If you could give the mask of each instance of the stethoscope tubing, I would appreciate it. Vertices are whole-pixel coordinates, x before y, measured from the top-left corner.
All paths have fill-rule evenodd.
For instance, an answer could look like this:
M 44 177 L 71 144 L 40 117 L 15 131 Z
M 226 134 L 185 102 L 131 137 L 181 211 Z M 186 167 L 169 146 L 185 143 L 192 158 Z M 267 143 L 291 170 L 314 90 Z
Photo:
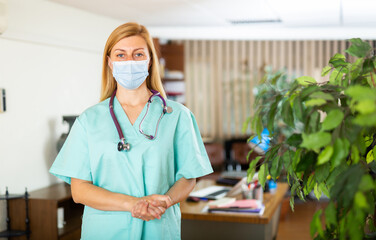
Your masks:
M 162 97 L 158 91 L 151 89 L 152 94 L 149 98 L 148 100 L 146 112 L 139 124 L 139 132 L 144 135 L 144 136 L 150 140 L 154 140 L 156 138 L 158 131 L 159 124 L 162 118 L 165 113 L 171 113 L 172 111 L 171 107 L 167 107 L 165 99 Z M 156 126 L 156 130 L 154 136 L 153 135 L 149 135 L 143 132 L 141 126 L 144 120 L 147 115 L 150 105 L 154 96 L 157 96 L 162 100 L 163 104 L 163 110 L 160 117 L 159 118 Z M 109 110 L 112 118 L 117 130 L 120 140 L 118 144 L 118 151 L 126 150 L 126 151 L 130 150 L 130 144 L 126 142 L 126 141 L 119 123 L 116 117 L 114 112 L 114 108 L 113 103 L 117 90 L 115 87 L 115 89 L 111 96 L 109 103 Z

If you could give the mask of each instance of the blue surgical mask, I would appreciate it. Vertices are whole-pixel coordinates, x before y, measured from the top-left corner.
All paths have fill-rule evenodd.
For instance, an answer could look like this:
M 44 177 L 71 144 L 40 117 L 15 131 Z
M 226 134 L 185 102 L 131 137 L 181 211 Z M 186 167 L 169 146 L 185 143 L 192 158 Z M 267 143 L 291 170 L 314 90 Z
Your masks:
M 112 72 L 114 77 L 119 84 L 123 87 L 130 90 L 136 89 L 144 82 L 146 78 L 149 74 L 148 70 L 149 60 L 144 60 L 142 61 L 119 61 L 113 62 L 113 67 Z

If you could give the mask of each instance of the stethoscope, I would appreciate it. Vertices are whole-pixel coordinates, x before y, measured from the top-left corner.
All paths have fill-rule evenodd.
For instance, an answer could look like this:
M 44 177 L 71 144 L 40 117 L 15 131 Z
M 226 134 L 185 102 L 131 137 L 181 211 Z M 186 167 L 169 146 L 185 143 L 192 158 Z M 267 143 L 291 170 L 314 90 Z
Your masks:
M 165 113 L 170 113 L 174 110 L 171 107 L 167 106 L 165 99 L 161 96 L 159 92 L 151 89 L 150 90 L 152 93 L 148 100 L 147 107 L 145 114 L 140 122 L 139 127 L 139 132 L 143 135 L 148 139 L 150 140 L 154 140 L 156 138 L 160 121 Z M 151 99 L 156 96 L 159 97 L 162 101 L 162 105 L 163 109 L 156 126 L 156 128 L 154 136 L 146 134 L 142 129 L 142 124 L 146 116 L 147 116 L 150 105 L 150 104 L 153 100 Z M 117 130 L 120 140 L 117 146 L 118 151 L 124 151 L 122 150 L 129 151 L 130 149 L 130 145 L 126 140 L 123 134 L 122 130 L 114 113 L 113 107 L 113 103 L 116 92 L 117 89 L 115 89 L 110 99 L 109 106 L 110 113 Z

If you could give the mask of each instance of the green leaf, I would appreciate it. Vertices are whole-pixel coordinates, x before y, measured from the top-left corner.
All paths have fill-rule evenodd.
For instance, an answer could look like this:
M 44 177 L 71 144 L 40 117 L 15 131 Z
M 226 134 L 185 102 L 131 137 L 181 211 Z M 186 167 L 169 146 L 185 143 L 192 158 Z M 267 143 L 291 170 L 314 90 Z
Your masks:
M 336 201 L 341 202 L 341 205 L 345 208 L 350 207 L 353 202 L 354 197 L 359 185 L 361 178 L 364 174 L 364 170 L 360 164 L 356 164 L 358 165 L 353 165 L 343 168 L 340 174 L 336 177 L 335 184 L 331 187 L 330 192 L 330 196 L 336 196 Z M 346 166 L 346 164 L 342 164 L 333 171 L 342 166 Z
M 352 80 L 356 79 L 359 75 L 361 73 L 363 62 L 363 58 L 360 58 L 356 60 L 352 65 L 350 69 L 351 69 L 350 75 L 351 79 Z
M 330 194 L 328 189 L 325 183 L 323 181 L 319 186 L 319 191 L 320 191 L 324 194 L 329 198 L 330 198 Z
M 323 77 L 327 75 L 330 71 L 332 68 L 331 66 L 326 66 L 322 69 L 321 76 Z
M 337 223 L 336 210 L 335 206 L 333 202 L 330 202 L 326 208 L 325 211 L 326 226 L 329 228 L 332 224 L 334 227 Z
M 278 157 L 274 158 L 272 162 L 272 168 L 270 170 L 270 175 L 274 178 L 272 179 L 277 179 L 278 176 L 279 178 L 282 168 L 282 159 L 279 155 Z
M 282 113 L 281 111 L 283 121 L 289 126 L 292 127 L 294 127 L 294 118 L 291 106 L 289 100 L 286 100 L 282 105 Z
M 310 224 L 310 232 L 312 239 L 317 231 L 320 236 L 323 236 L 323 232 L 320 219 L 322 213 L 322 209 L 319 209 L 314 215 Z
M 319 185 L 317 182 L 314 187 L 314 193 L 318 201 L 319 200 L 320 200 L 322 193 L 320 189 L 319 190 Z
M 305 105 L 307 107 L 320 106 L 326 103 L 326 100 L 322 99 L 311 99 L 307 101 L 306 100 Z
M 304 191 L 305 195 L 308 195 L 313 189 L 315 185 L 314 177 L 313 173 L 312 175 L 310 175 L 307 181 L 307 183 L 304 188 Z
M 305 173 L 308 177 L 310 169 L 314 167 L 316 163 L 317 158 L 317 154 L 316 153 L 312 151 L 309 151 L 307 152 L 301 156 L 301 159 L 299 163 L 296 168 L 296 173 L 303 172 L 307 172 Z
M 353 108 L 362 114 L 367 114 L 374 113 L 376 109 L 376 104 L 374 100 L 370 99 L 365 99 L 357 102 L 357 104 Z
M 300 146 L 307 149 L 312 150 L 316 150 L 327 145 L 331 142 L 331 136 L 329 133 L 325 132 L 315 132 L 317 133 L 307 134 L 302 133 L 303 140 L 302 144 Z
M 354 202 L 356 206 L 362 209 L 366 209 L 365 210 L 369 209 L 369 206 L 367 202 L 366 198 L 363 193 L 358 191 L 355 195 L 355 197 Z
M 318 159 L 317 165 L 320 165 L 325 163 L 329 161 L 331 156 L 332 156 L 333 152 L 334 149 L 332 145 L 327 145 L 329 146 L 326 146 L 324 150 L 319 154 Z
M 372 48 L 368 42 L 363 41 L 359 38 L 355 38 L 348 40 L 352 43 L 351 46 L 344 52 L 346 52 L 351 55 L 354 56 L 361 58 L 366 57 L 371 52 Z
M 343 74 L 342 70 L 341 72 L 335 69 L 334 69 L 330 75 L 329 80 L 330 84 L 334 85 L 338 85 L 341 81 Z
M 268 166 L 267 168 L 266 164 L 262 164 L 259 170 L 258 175 L 259 180 L 262 187 L 265 189 L 265 184 L 268 173 Z
M 298 120 L 303 121 L 303 106 L 301 98 L 298 96 L 294 98 L 293 107 L 293 112 Z
M 289 203 L 290 203 L 290 207 L 293 213 L 294 211 L 294 197 L 295 196 L 291 195 Z
M 353 119 L 353 123 L 358 125 L 361 126 L 368 127 L 366 126 L 373 127 L 371 126 L 376 126 L 376 113 L 371 113 L 373 114 L 360 114 Z
M 322 165 L 317 168 L 316 167 L 315 173 L 315 177 L 317 182 L 320 183 L 324 182 L 327 178 L 328 177 L 330 172 L 330 168 L 329 164 L 326 164 Z
M 299 84 L 303 86 L 307 86 L 311 84 L 316 84 L 316 80 L 312 77 L 308 76 L 303 76 L 296 79 L 296 80 Z
M 300 94 L 300 99 L 301 97 L 302 101 L 305 101 L 308 96 L 309 96 L 316 91 L 320 90 L 318 89 L 320 88 L 316 85 L 309 85 L 311 86 L 306 87 L 302 90 Z
M 372 163 L 370 162 L 374 161 L 374 154 L 372 149 L 371 152 L 370 150 L 367 154 L 366 159 L 367 164 Z
M 359 154 L 360 154 L 358 149 L 356 145 L 352 145 L 351 148 L 351 158 L 354 164 L 357 164 L 358 163 L 360 159 Z
M 286 144 L 289 144 L 287 145 L 298 147 L 302 142 L 302 138 L 301 134 L 293 134 L 286 140 Z
M 363 74 L 372 72 L 374 67 L 373 63 L 371 59 L 364 59 L 363 66 L 363 70 L 362 72 Z
M 294 172 L 296 169 L 298 164 L 299 164 L 301 157 L 302 149 L 300 148 L 299 147 L 295 153 L 293 160 L 292 165 Z
M 344 55 L 338 53 L 334 55 L 329 61 L 329 63 L 333 65 L 334 68 L 336 68 L 347 65 L 346 59 Z
M 245 133 L 246 132 L 249 125 L 251 121 L 252 117 L 250 115 L 250 118 L 249 116 L 243 124 L 242 127 L 242 133 Z
M 366 99 L 376 100 L 376 94 L 375 90 L 368 87 L 366 87 L 359 85 L 353 85 L 355 86 L 350 86 L 349 88 L 345 90 L 345 94 L 350 97 L 354 99 L 352 100 L 358 101 Z
M 335 109 L 331 111 L 330 111 L 326 117 L 322 124 L 322 131 L 329 130 L 336 128 L 341 123 L 344 118 L 344 114 L 339 109 Z
M 371 176 L 369 175 L 363 175 L 361 181 L 359 185 L 359 190 L 365 192 L 371 190 L 373 190 L 375 187 L 375 185 L 373 181 Z
M 312 113 L 308 118 L 309 121 L 305 127 L 307 133 L 316 132 L 320 131 L 319 130 L 320 124 L 320 115 L 318 111 L 316 111 Z
M 310 96 L 310 98 L 319 98 L 330 101 L 334 101 L 334 99 L 333 95 L 326 93 L 325 93 L 321 91 L 319 91 L 312 93 Z
M 334 145 L 334 149 L 333 154 L 331 160 L 333 168 L 341 164 L 346 157 L 348 156 L 350 144 L 347 139 L 336 138 Z

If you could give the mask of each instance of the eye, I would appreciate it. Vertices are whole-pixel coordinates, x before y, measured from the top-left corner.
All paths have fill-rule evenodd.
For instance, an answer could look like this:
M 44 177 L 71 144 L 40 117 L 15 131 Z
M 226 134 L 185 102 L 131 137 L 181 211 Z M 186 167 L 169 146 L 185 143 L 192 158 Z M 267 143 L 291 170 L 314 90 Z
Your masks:
M 137 53 L 136 52 L 135 57 L 139 58 L 144 56 L 144 54 L 142 53 Z
M 117 54 L 116 57 L 120 58 L 124 58 L 126 56 L 123 54 Z

